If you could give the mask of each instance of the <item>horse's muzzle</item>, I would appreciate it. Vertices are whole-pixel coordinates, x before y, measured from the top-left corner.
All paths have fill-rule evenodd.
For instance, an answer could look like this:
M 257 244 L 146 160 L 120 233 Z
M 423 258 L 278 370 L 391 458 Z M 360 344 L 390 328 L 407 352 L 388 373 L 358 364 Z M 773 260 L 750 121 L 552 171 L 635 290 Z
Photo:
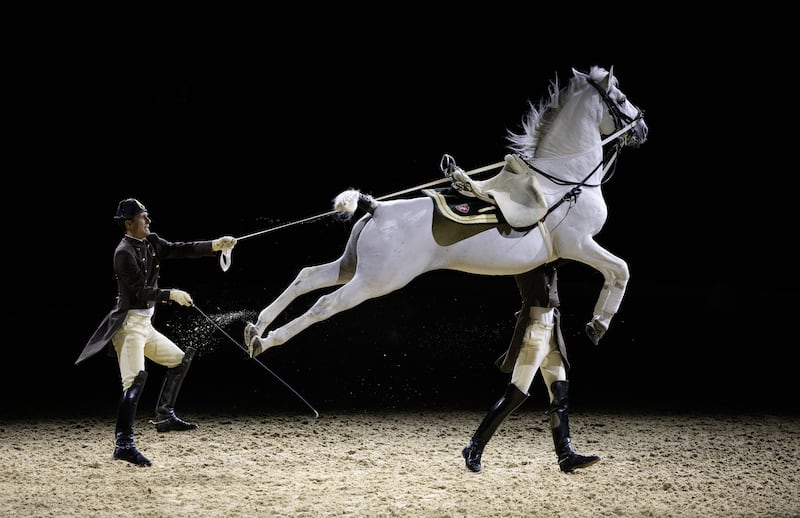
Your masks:
M 641 119 L 624 137 L 623 145 L 636 148 L 647 141 L 647 137 L 649 129 L 646 123 Z

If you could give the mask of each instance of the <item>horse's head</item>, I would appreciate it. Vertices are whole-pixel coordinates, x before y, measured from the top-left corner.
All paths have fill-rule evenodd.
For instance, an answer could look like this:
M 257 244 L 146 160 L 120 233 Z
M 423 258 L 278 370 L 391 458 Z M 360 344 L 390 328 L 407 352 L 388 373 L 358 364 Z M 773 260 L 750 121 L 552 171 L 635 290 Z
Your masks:
M 606 107 L 600 125 L 600 132 L 606 136 L 621 132 L 618 138 L 621 145 L 626 146 L 637 147 L 647 141 L 648 128 L 644 120 L 643 111 L 631 103 L 625 94 L 620 90 L 617 78 L 614 74 L 613 65 L 608 71 L 596 66 L 591 68 L 589 73 L 585 74 L 573 69 L 574 76 L 583 78 L 598 91 Z
M 612 66 L 610 71 L 594 65 L 587 74 L 571 69 L 574 76 L 565 88 L 559 88 L 557 77 L 551 84 L 549 98 L 541 101 L 537 105 L 531 104 L 530 109 L 522 121 L 523 133 L 508 132 L 507 137 L 510 143 L 509 149 L 527 160 L 570 155 L 587 151 L 587 143 L 599 142 L 598 136 L 614 138 L 616 146 L 626 146 L 637 147 L 647 140 L 648 129 L 641 110 L 629 101 L 627 97 L 620 89 Z M 564 112 L 567 116 L 561 117 Z

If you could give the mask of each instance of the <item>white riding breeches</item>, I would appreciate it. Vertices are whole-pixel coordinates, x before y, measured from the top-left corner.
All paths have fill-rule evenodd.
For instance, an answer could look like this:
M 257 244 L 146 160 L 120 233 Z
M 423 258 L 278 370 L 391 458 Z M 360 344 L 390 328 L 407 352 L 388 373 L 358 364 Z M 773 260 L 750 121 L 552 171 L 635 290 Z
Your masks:
M 550 386 L 554 381 L 566 380 L 566 370 L 553 332 L 554 320 L 552 308 L 530 307 L 531 320 L 525 332 L 520 349 L 512 374 L 511 382 L 521 391 L 527 395 L 537 370 L 541 370 L 543 379 L 548 391 L 549 401 L 553 401 Z
M 182 360 L 185 353 L 176 344 L 153 327 L 151 317 L 129 312 L 122 326 L 112 337 L 112 343 L 115 349 L 120 369 L 121 382 L 123 390 L 127 390 L 132 384 L 139 371 L 145 370 L 145 358 L 148 358 L 158 364 L 171 368 L 178 366 Z

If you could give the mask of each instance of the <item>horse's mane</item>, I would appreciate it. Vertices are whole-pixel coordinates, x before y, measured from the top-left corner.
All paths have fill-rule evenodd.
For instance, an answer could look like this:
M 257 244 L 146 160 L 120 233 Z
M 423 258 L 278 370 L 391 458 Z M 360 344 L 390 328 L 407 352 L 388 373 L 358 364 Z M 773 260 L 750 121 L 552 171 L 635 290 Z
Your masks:
M 586 85 L 586 79 L 581 75 L 576 75 L 572 78 L 567 86 L 563 89 L 559 87 L 559 82 L 557 74 L 548 86 L 549 95 L 535 105 L 529 101 L 529 110 L 522 120 L 522 133 L 508 132 L 507 139 L 510 143 L 508 147 L 511 152 L 519 154 L 522 158 L 528 160 L 533 159 L 539 142 L 543 135 L 547 134 L 560 109 L 565 101 L 569 98 L 569 94 Z M 608 72 L 603 68 L 596 66 L 592 66 L 588 75 L 594 81 L 598 82 L 607 76 Z

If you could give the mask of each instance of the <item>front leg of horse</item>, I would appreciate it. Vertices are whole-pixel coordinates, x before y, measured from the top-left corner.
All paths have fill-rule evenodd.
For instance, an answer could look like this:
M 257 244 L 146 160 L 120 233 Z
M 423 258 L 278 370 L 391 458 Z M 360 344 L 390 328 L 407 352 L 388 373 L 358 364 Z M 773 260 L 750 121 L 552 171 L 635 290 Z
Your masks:
M 585 329 L 588 336 L 593 343 L 597 345 L 609 327 L 612 318 L 618 311 L 626 289 L 627 279 L 623 281 L 616 278 L 612 283 L 606 282 L 602 289 L 595 307 L 592 320 L 586 324 Z
M 612 254 L 593 241 L 583 244 L 574 255 L 561 255 L 582 262 L 598 270 L 604 276 L 604 283 L 594 308 L 592 320 L 585 325 L 585 330 L 590 340 L 597 345 L 608 329 L 612 319 L 619 309 L 624 296 L 629 277 L 629 271 L 627 263 L 622 259 Z

